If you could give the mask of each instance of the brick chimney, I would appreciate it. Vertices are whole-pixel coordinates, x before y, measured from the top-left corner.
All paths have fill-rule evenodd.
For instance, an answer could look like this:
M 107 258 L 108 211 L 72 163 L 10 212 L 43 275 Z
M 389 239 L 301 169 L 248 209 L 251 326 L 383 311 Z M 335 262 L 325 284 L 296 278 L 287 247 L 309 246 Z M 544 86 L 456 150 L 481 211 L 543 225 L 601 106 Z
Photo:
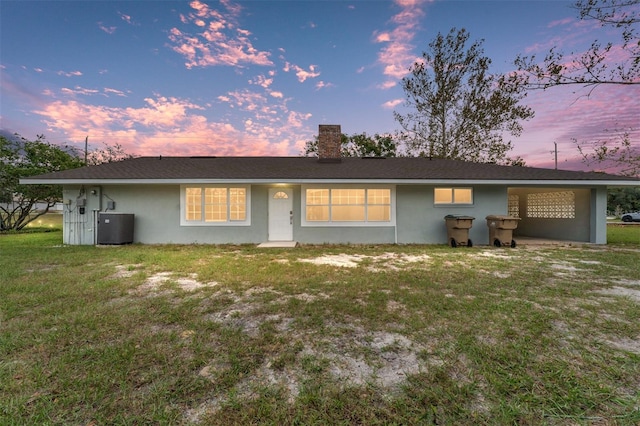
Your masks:
M 341 125 L 319 125 L 318 142 L 318 152 L 319 162 L 341 162 Z

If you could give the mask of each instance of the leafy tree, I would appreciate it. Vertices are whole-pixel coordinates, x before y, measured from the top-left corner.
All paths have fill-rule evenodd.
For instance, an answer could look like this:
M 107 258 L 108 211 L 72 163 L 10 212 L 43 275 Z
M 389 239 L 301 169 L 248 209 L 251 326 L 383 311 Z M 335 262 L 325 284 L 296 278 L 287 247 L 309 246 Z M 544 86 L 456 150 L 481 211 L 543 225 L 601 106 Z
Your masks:
M 51 172 L 80 167 L 84 164 L 73 148 L 66 146 L 62 147 L 48 143 L 41 134 L 35 141 L 30 141 L 23 138 L 13 141 L 0 135 L 0 230 L 19 230 L 23 228 L 31 221 L 48 212 L 61 197 L 62 189 L 59 185 L 23 185 L 19 183 L 20 178 Z M 39 202 L 45 208 L 35 210 Z
M 35 141 L 30 141 L 23 138 L 12 140 L 0 136 L 0 230 L 20 230 L 32 221 L 45 214 L 60 200 L 62 193 L 62 187 L 58 185 L 23 185 L 19 183 L 20 178 L 85 166 L 84 153 L 69 145 L 61 146 L 48 143 L 43 135 L 38 135 Z M 86 153 L 87 165 L 92 165 L 123 160 L 131 157 L 118 143 L 112 146 L 105 144 L 102 148 L 91 150 Z
M 395 111 L 395 117 L 403 129 L 401 134 L 406 146 L 407 154 L 411 155 L 457 159 L 477 162 L 522 163 L 522 159 L 510 160 L 506 155 L 512 148 L 512 142 L 503 140 L 506 134 L 517 136 L 523 131 L 520 121 L 532 118 L 534 114 L 530 108 L 519 104 L 526 95 L 520 81 L 512 76 L 498 76 L 489 73 L 490 59 L 484 56 L 481 40 L 468 44 L 470 36 L 465 29 L 457 30 L 453 28 L 446 37 L 439 33 L 429 45 L 428 51 L 423 53 L 422 60 L 415 63 L 411 69 L 411 74 L 401 82 L 408 98 L 405 104 L 410 110 L 405 116 Z
M 614 214 L 616 216 L 620 217 L 623 213 L 636 211 L 640 211 L 640 187 L 626 187 L 624 188 L 612 188 L 608 190 L 608 198 L 607 207 L 610 213 Z
M 605 84 L 630 85 L 640 85 L 640 35 L 638 30 L 640 21 L 640 0 L 579 0 L 573 5 L 578 11 L 580 19 L 595 21 L 601 25 L 619 32 L 620 40 L 619 44 L 608 43 L 604 45 L 596 39 L 586 52 L 565 54 L 554 47 L 550 49 L 540 64 L 535 56 L 517 56 L 515 63 L 529 89 L 546 89 L 551 87 L 567 85 L 594 86 Z
M 370 136 L 365 133 L 349 135 L 341 134 L 341 155 L 345 157 L 395 157 L 397 154 L 397 146 L 394 138 L 390 135 L 381 135 L 377 134 Z M 313 141 L 306 141 L 303 156 L 312 156 L 318 154 L 318 137 L 316 136 Z

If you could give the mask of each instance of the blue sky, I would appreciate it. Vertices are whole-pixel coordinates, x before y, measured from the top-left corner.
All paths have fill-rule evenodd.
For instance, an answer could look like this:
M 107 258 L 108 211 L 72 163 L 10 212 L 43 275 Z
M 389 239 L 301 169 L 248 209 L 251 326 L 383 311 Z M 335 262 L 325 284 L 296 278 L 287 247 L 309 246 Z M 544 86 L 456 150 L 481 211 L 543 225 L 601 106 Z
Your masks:
M 439 31 L 445 35 L 452 27 L 468 29 L 472 40 L 484 39 L 485 55 L 492 59 L 492 73 L 512 72 L 514 58 L 519 54 L 543 56 L 552 45 L 574 53 L 585 50 L 594 39 L 609 40 L 611 33 L 579 20 L 569 1 L 428 1 L 412 0 L 344 1 L 99 1 L 1 1 L 0 6 L 0 78 L 0 128 L 30 138 L 43 133 L 50 142 L 84 145 L 86 135 L 92 147 L 120 143 L 127 152 L 139 155 L 300 155 L 305 141 L 313 139 L 319 124 L 341 124 L 343 133 L 392 133 L 400 128 L 393 118 L 393 110 L 402 111 L 403 91 L 399 81 Z M 610 87 L 597 87 L 587 98 L 585 89 L 555 89 L 530 94 L 525 103 L 534 109 L 537 117 L 526 123 L 523 135 L 514 139 L 514 154 L 521 155 L 529 165 L 553 167 L 553 142 L 558 142 L 560 168 L 580 168 L 573 138 L 583 141 L 606 137 L 615 128 L 638 128 L 640 97 L 637 88 Z

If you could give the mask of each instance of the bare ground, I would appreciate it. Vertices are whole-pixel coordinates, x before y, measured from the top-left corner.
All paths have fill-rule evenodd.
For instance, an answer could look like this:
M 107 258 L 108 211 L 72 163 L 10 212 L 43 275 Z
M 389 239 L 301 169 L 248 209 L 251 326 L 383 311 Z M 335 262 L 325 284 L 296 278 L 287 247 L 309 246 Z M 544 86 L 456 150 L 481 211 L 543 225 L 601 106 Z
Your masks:
M 407 376 L 418 373 L 443 362 L 432 350 L 438 342 L 418 342 L 396 331 L 369 331 L 347 320 L 328 324 L 340 332 L 319 336 L 303 335 L 292 326 L 294 319 L 278 314 L 263 314 L 263 301 L 255 300 L 257 294 L 272 293 L 277 296 L 271 303 L 285 303 L 292 298 L 307 303 L 332 297 L 324 293 L 284 295 L 272 287 L 250 289 L 240 293 L 221 288 L 210 297 L 228 297 L 232 301 L 223 309 L 206 315 L 206 319 L 230 327 L 239 328 L 250 337 L 259 336 L 261 324 L 273 323 L 277 332 L 287 336 L 290 341 L 302 342 L 303 347 L 296 355 L 298 360 L 316 362 L 326 366 L 326 370 L 337 382 L 373 386 L 393 393 L 405 383 Z M 291 402 L 297 397 L 301 384 L 309 376 L 299 361 L 295 367 L 276 368 L 274 359 L 266 359 L 255 372 L 234 387 L 238 397 L 251 398 L 261 386 L 276 386 L 287 391 Z M 341 268 L 354 268 L 366 262 L 371 272 L 408 267 L 419 267 L 433 260 L 429 255 L 414 256 L 392 253 L 385 253 L 379 256 L 347 255 L 327 255 L 314 258 L 297 259 L 298 261 Z M 206 288 L 219 287 L 218 281 L 200 282 L 196 274 L 177 276 L 170 272 L 159 272 L 147 277 L 145 281 L 131 292 L 131 296 L 152 296 L 178 290 L 191 293 Z M 617 281 L 615 286 L 587 295 L 590 301 L 597 303 L 599 298 L 624 297 L 640 304 L 640 281 Z M 219 394 L 185 412 L 186 422 L 196 422 L 205 415 L 215 412 L 227 399 L 226 394 Z M 584 266 L 595 263 L 581 260 L 556 262 L 541 257 L 559 278 L 579 274 Z M 600 335 L 600 341 L 617 349 L 640 354 L 640 336 L 635 339 L 612 339 Z M 217 360 L 212 361 L 193 374 L 213 380 L 230 367 Z M 122 279 L 133 276 L 140 265 L 116 265 L 116 272 L 111 278 Z M 563 322 L 556 322 L 555 327 L 567 342 L 574 338 L 570 326 Z M 394 300 L 387 302 L 387 310 L 401 314 L 405 309 L 403 304 Z M 509 259 L 509 256 L 496 251 L 479 252 L 481 257 Z M 465 360 L 460 358 L 457 380 L 471 380 L 466 376 Z M 475 405 L 478 411 L 484 411 L 482 396 L 478 395 Z M 501 272 L 485 270 L 502 278 L 509 278 L 509 270 Z M 181 338 L 198 338 L 189 330 L 181 330 Z M 289 262 L 277 258 L 275 262 Z M 446 297 L 457 297 L 451 293 Z M 424 353 L 433 354 L 425 358 Z

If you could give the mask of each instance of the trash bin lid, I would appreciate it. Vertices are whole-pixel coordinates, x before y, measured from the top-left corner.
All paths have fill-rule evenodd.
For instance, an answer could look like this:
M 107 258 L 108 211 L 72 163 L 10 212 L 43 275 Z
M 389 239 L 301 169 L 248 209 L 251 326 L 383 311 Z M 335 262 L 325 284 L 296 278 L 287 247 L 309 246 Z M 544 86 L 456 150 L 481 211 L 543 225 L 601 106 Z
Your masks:
M 485 217 L 488 220 L 521 220 L 521 218 L 507 215 L 489 215 Z
M 462 215 L 455 215 L 449 214 L 444 217 L 445 221 L 447 219 L 452 219 L 471 220 L 475 220 L 475 218 L 470 216 Z

